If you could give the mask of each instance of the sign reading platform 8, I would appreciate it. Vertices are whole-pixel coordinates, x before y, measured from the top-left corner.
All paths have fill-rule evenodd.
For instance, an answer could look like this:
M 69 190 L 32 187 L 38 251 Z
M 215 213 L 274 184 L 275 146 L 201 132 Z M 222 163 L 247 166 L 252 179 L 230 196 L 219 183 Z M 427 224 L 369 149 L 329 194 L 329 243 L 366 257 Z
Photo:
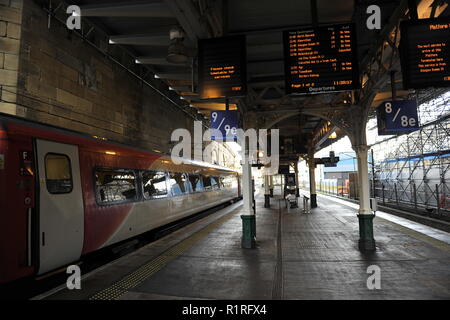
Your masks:
M 246 63 L 246 40 L 245 36 L 229 36 L 231 37 L 215 38 L 199 40 L 198 45 L 198 66 L 199 88 L 199 94 L 202 99 L 206 99 L 226 97 L 244 96 L 247 92 Z
M 237 139 L 238 117 L 238 110 L 229 110 L 227 111 L 215 111 L 211 113 L 211 129 L 215 129 L 221 132 L 222 137 L 213 136 L 215 135 L 212 132 L 211 140 L 217 140 L 222 139 L 233 140 Z
M 401 100 L 397 101 L 387 101 L 382 103 L 377 109 L 378 131 L 378 135 L 394 135 L 396 134 L 415 131 L 419 128 L 419 124 L 417 110 L 417 104 L 415 100 Z

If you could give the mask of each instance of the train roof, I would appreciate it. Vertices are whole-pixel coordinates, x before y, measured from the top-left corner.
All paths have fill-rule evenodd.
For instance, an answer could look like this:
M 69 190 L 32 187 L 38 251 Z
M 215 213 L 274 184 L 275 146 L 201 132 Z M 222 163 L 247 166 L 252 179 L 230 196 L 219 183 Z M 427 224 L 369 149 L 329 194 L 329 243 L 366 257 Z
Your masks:
M 0 113 L 0 137 L 2 134 L 14 133 L 34 136 L 43 139 L 51 140 L 81 146 L 94 152 L 106 153 L 121 156 L 135 156 L 139 157 L 152 156 L 157 156 L 157 158 L 149 169 L 180 172 L 209 174 L 220 173 L 239 173 L 238 170 L 228 168 L 201 161 L 192 160 L 178 157 L 172 157 L 167 154 L 151 152 L 141 148 L 130 146 L 114 141 L 89 135 L 76 131 L 34 121 L 11 115 Z

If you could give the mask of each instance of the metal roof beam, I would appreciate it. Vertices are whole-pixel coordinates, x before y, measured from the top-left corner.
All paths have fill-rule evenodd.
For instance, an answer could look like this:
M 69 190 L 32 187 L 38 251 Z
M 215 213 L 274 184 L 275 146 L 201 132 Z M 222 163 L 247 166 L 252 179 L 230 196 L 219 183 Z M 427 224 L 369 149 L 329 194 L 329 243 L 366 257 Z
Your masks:
M 190 81 L 192 77 L 193 76 L 189 73 L 157 73 L 156 75 L 155 73 L 155 78 L 165 79 L 172 80 L 179 80 Z
M 323 143 L 328 139 L 330 135 L 338 129 L 336 126 L 331 127 L 331 130 L 328 131 L 317 143 L 315 147 L 316 150 L 318 150 Z
M 209 34 L 207 26 L 203 19 L 201 19 L 198 11 L 195 7 L 192 1 L 180 0 L 164 0 L 166 5 L 169 7 L 186 33 L 188 38 L 195 42 L 199 39 L 209 38 Z
M 151 3 L 131 3 L 113 3 L 101 5 L 83 6 L 81 8 L 81 15 L 85 17 L 140 17 L 163 18 L 170 18 L 174 17 L 174 16 L 166 4 L 161 2 Z
M 124 35 L 110 36 L 109 40 L 109 44 L 133 45 L 166 46 L 170 45 L 169 32 L 163 33 L 148 34 L 136 35 Z
M 158 58 L 152 57 L 143 56 L 141 57 L 137 57 L 136 59 L 136 63 L 139 64 L 156 65 L 169 66 L 173 66 L 174 64 L 167 61 L 166 58 L 160 57 L 162 58 Z
M 172 90 L 182 92 L 192 92 L 192 87 L 188 86 L 170 86 L 169 89 Z

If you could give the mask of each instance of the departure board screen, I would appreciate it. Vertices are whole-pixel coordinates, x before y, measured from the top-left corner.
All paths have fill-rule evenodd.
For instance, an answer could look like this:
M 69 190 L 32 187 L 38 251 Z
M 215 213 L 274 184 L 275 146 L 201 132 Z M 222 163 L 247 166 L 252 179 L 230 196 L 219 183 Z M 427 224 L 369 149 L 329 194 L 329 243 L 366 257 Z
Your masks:
M 430 87 L 445 87 L 450 86 L 450 18 L 423 19 L 415 21 L 404 21 L 401 25 L 401 43 L 400 45 L 403 81 L 405 89 L 416 89 Z
M 355 34 L 355 29 L 353 24 L 338 25 L 283 31 L 283 37 L 284 49 L 286 90 L 287 94 L 308 94 L 359 89 L 359 80 Z
M 200 97 L 204 99 L 213 98 L 241 96 L 245 95 L 247 90 L 246 81 L 246 40 L 245 36 L 234 36 L 228 37 L 199 40 L 198 46 L 199 52 L 198 74 L 199 78 L 199 91 Z

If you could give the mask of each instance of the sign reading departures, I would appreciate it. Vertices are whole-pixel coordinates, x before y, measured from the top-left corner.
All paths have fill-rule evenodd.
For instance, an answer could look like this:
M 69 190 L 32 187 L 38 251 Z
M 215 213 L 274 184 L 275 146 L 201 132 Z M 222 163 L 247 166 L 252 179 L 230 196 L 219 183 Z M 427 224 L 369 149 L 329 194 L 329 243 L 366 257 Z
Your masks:
M 247 90 L 246 83 L 246 40 L 245 36 L 233 36 L 228 37 L 199 40 L 198 44 L 199 62 L 199 68 L 198 72 L 199 80 L 199 91 L 200 97 L 204 99 L 213 98 L 241 96 L 245 95 Z
M 357 64 L 357 59 L 355 35 L 355 29 L 353 24 L 342 24 L 330 26 L 284 31 L 283 33 L 286 91 L 289 94 L 293 93 L 302 94 L 320 93 L 347 90 L 359 89 L 359 76 Z
M 430 87 L 443 87 L 450 86 L 450 18 L 423 19 L 415 21 L 404 21 L 401 25 L 401 46 L 400 44 L 403 81 L 405 89 L 416 89 Z

